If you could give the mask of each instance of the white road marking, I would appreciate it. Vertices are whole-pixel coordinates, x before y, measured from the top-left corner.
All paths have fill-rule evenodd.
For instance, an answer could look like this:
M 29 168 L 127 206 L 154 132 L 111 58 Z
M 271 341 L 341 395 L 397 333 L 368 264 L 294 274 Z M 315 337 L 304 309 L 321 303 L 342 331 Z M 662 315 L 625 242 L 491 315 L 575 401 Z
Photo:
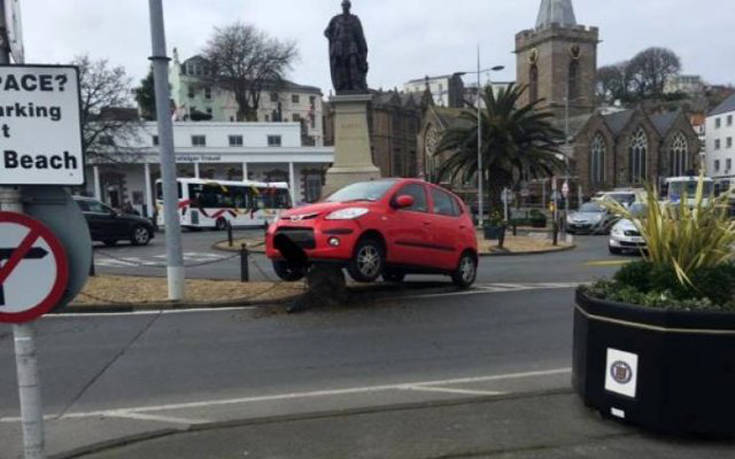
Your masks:
M 114 258 L 101 253 L 95 257 L 95 265 L 100 267 L 113 268 L 127 268 L 139 266 L 158 267 L 162 267 L 165 259 L 167 255 L 152 255 L 148 257 L 123 256 Z M 183 254 L 184 262 L 196 263 L 220 260 L 224 260 L 227 256 L 211 253 L 201 252 L 187 252 Z
M 443 293 L 423 294 L 401 296 L 400 299 L 440 298 L 444 297 L 474 295 L 479 295 L 493 293 L 518 292 L 524 291 L 537 290 L 570 289 L 580 286 L 583 283 L 537 283 L 507 284 L 476 284 L 473 289 L 469 290 Z
M 189 425 L 204 424 L 211 422 L 210 420 L 200 419 L 192 419 L 177 417 L 162 416 L 124 411 L 119 411 L 117 412 L 110 412 L 105 416 L 112 417 L 159 422 L 175 424 Z
M 253 403 L 346 395 L 365 394 L 395 390 L 426 390 L 426 386 L 441 386 L 530 378 L 558 375 L 571 373 L 571 368 L 558 368 L 547 370 L 523 372 L 485 376 L 405 383 L 338 389 L 290 393 L 229 399 L 213 400 L 173 404 L 144 406 L 87 412 L 81 412 L 65 414 L 61 419 L 74 419 L 94 417 L 119 417 L 120 413 L 129 414 L 137 414 L 161 411 L 171 411 Z M 0 419 L 0 423 L 10 423 L 21 422 L 19 417 L 5 417 Z M 52 415 L 48 415 L 48 419 L 57 419 Z M 412 389 L 417 386 L 422 389 Z
M 245 306 L 241 307 L 204 308 L 166 310 L 154 310 L 112 313 L 71 313 L 51 314 L 42 316 L 42 319 L 84 318 L 91 317 L 101 317 L 140 316 L 184 314 L 190 313 L 213 312 L 222 312 L 243 311 L 261 309 L 257 306 Z
M 492 391 L 484 391 L 476 390 L 460 389 L 440 387 L 424 386 L 409 386 L 404 389 L 410 390 L 431 392 L 448 393 L 454 394 L 477 395 L 485 395 L 489 396 L 498 395 L 504 395 L 506 392 Z

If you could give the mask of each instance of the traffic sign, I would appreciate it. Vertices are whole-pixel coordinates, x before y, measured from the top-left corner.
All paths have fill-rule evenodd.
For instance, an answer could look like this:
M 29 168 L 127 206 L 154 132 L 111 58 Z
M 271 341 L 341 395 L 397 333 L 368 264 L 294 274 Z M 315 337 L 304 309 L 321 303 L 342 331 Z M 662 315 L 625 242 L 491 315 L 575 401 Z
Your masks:
M 81 124 L 79 73 L 77 66 L 14 66 L 0 66 L 0 176 L 0 185 L 55 185 L 80 186 L 85 182 Z
M 31 321 L 53 309 L 61 299 L 67 286 L 68 276 L 68 266 L 65 252 L 60 242 L 51 231 L 38 221 L 21 214 L 0 211 L 0 323 L 22 323 Z

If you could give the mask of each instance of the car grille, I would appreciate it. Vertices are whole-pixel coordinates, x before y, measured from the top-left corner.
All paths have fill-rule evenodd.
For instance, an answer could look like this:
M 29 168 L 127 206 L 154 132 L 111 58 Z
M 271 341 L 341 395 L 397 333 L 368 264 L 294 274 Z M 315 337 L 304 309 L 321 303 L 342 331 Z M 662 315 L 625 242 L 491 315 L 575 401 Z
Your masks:
M 637 248 L 645 247 L 647 245 L 644 243 L 636 243 L 623 241 L 619 241 L 619 244 L 624 247 L 628 247 Z
M 298 246 L 304 249 L 313 249 L 316 247 L 316 243 L 313 229 L 309 228 L 302 228 L 282 227 L 276 233 L 276 235 L 283 235 L 287 237 Z
M 627 230 L 624 232 L 625 236 L 632 237 L 640 237 L 641 235 L 642 234 L 638 231 L 634 230 Z

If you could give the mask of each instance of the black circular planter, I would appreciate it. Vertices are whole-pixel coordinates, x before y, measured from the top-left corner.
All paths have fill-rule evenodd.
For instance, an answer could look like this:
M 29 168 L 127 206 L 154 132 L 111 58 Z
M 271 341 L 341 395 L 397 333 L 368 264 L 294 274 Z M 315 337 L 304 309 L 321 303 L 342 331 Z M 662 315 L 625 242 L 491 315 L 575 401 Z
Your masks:
M 619 419 L 660 433 L 732 436 L 735 432 L 735 314 L 673 311 L 660 310 L 604 301 L 591 298 L 578 289 L 574 314 L 573 385 L 586 405 L 599 410 L 603 415 Z

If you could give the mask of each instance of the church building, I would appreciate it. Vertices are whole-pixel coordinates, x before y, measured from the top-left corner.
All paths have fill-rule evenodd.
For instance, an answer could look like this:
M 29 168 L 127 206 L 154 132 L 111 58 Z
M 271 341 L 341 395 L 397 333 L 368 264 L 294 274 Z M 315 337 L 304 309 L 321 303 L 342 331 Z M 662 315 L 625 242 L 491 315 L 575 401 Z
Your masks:
M 700 146 L 697 135 L 683 111 L 649 114 L 638 108 L 624 110 L 612 107 L 597 107 L 596 95 L 597 49 L 600 42 L 598 28 L 581 25 L 577 23 L 571 0 L 542 0 L 535 28 L 519 32 L 516 36 L 517 82 L 528 87 L 523 104 L 542 99 L 538 107 L 554 112 L 556 126 L 566 133 L 570 144 L 565 150 L 569 158 L 570 169 L 584 196 L 592 196 L 595 192 L 614 188 L 642 186 L 645 182 L 658 185 L 667 177 L 685 174 L 689 170 L 699 168 L 698 157 Z

